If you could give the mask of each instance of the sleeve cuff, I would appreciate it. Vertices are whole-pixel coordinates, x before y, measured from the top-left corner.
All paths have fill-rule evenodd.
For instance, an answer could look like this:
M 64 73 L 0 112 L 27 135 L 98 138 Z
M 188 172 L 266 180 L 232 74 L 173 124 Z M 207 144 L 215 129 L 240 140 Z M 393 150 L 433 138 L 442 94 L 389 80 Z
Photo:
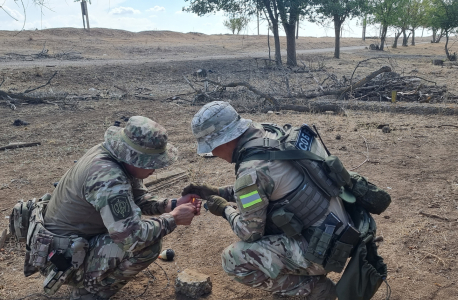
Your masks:
M 231 206 L 229 204 L 225 209 L 223 213 L 223 217 L 227 220 L 229 221 L 229 216 L 233 213 L 237 211 Z
M 169 213 L 165 213 L 160 216 L 168 223 L 168 227 L 169 233 L 173 231 L 177 226 L 174 217 Z
M 166 213 L 166 210 L 168 203 L 169 200 L 167 198 L 160 201 L 160 200 L 157 202 L 161 203 L 157 206 L 158 208 L 158 210 L 159 214 L 163 214 Z

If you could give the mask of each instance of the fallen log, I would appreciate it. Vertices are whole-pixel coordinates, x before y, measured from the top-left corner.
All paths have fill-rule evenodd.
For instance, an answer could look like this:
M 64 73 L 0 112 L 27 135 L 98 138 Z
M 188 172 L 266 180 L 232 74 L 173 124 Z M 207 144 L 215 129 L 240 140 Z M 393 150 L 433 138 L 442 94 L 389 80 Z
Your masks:
M 391 68 L 389 66 L 385 66 L 380 69 L 370 74 L 361 80 L 354 84 L 346 88 L 338 90 L 336 94 L 339 95 L 338 100 L 342 100 L 345 96 L 345 94 L 357 88 L 362 86 L 380 74 L 384 73 L 385 72 L 391 72 Z
M 0 147 L 0 151 L 2 150 L 13 149 L 20 148 L 31 147 L 41 145 L 41 142 L 33 142 L 29 143 L 15 143 Z
M 268 94 L 262 92 L 257 89 L 248 83 L 246 82 L 233 82 L 226 84 L 224 84 L 206 79 L 205 81 L 221 87 L 223 88 L 232 87 L 236 87 L 241 86 L 245 87 L 249 90 L 263 98 L 264 98 L 270 102 L 275 108 L 279 107 L 279 103 L 277 99 L 274 97 Z
M 318 102 L 312 101 L 305 105 L 282 105 L 278 106 L 278 110 L 290 110 L 299 112 L 303 112 L 320 113 L 330 111 L 334 112 L 336 114 L 345 114 L 345 110 L 339 104 L 328 101 L 323 101 Z M 272 110 L 272 108 L 266 108 L 262 110 L 265 114 L 268 111 Z

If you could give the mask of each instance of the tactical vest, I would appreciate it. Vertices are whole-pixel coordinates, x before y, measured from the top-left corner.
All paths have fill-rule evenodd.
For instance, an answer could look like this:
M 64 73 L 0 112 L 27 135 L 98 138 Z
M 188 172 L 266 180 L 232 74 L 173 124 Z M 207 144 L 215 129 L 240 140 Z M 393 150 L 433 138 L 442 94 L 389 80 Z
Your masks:
M 285 233 L 289 238 L 301 233 L 326 215 L 331 197 L 340 196 L 343 185 L 351 185 L 350 176 L 337 157 L 328 155 L 325 146 L 316 138 L 317 134 L 306 123 L 299 128 L 287 124 L 282 129 L 274 124 L 261 124 L 265 130 L 276 134 L 276 139 L 264 138 L 251 139 L 241 146 L 236 159 L 236 171 L 242 162 L 253 160 L 289 160 L 300 172 L 303 178 L 301 184 L 287 196 L 269 204 L 266 228 L 266 234 L 274 234 Z

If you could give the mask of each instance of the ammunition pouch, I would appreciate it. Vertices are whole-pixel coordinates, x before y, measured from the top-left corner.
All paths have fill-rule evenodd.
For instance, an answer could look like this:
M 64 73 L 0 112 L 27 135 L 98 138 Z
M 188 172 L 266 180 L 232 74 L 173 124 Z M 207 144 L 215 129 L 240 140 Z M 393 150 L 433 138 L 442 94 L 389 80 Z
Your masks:
M 330 213 L 326 218 L 322 225 L 318 227 L 309 227 L 303 234 L 306 239 L 309 243 L 304 258 L 312 262 L 322 265 L 327 272 L 335 272 L 340 273 L 344 268 L 348 258 L 351 257 L 352 251 L 360 240 L 360 232 L 348 223 L 342 233 L 336 234 L 337 230 L 343 225 L 341 221 Z
M 64 236 L 55 234 L 51 232 L 44 227 L 44 216 L 49 199 L 43 200 L 43 198 L 31 206 L 29 210 L 28 228 L 26 242 L 26 252 L 24 264 L 24 275 L 27 277 L 39 271 L 46 276 L 43 286 L 46 293 L 51 295 L 55 293 L 63 284 L 67 283 L 71 276 L 83 263 L 89 247 L 88 241 L 78 236 Z

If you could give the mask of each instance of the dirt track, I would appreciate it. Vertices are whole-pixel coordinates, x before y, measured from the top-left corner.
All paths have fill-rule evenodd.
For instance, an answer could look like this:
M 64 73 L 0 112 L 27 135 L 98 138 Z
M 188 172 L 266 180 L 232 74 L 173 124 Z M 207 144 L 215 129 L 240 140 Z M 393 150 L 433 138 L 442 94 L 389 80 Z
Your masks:
M 280 89 L 278 74 L 258 67 L 249 57 L 265 48 L 265 38 L 256 37 L 210 36 L 164 32 L 134 34 L 127 32 L 98 29 L 87 35 L 80 30 L 58 29 L 24 33 L 13 39 L 8 32 L 0 32 L 0 58 L 9 53 L 33 54 L 42 51 L 44 40 L 51 54 L 70 50 L 80 52 L 82 57 L 65 65 L 66 61 L 44 60 L 25 62 L 13 58 L 0 59 L 0 76 L 7 78 L 1 89 L 18 92 L 44 83 L 56 69 L 60 75 L 46 88 L 47 93 L 67 92 L 73 95 L 86 95 L 90 100 L 78 102 L 68 106 L 47 104 L 19 106 L 14 112 L 0 101 L 0 146 L 15 142 L 41 141 L 42 146 L 0 152 L 0 229 L 6 228 L 10 209 L 18 199 L 29 199 L 53 190 L 52 184 L 91 146 L 102 141 L 105 129 L 123 116 L 143 115 L 152 118 L 168 129 L 171 141 L 180 151 L 179 161 L 168 169 L 181 168 L 189 171 L 189 180 L 219 185 L 233 184 L 234 178 L 232 166 L 216 158 L 206 159 L 198 157 L 189 126 L 192 116 L 201 106 L 190 106 L 191 94 L 176 101 L 166 100 L 171 96 L 193 92 L 182 76 L 202 67 L 214 71 L 212 75 L 226 81 L 237 79 L 252 80 L 262 88 Z M 391 193 L 394 202 L 382 216 L 376 216 L 380 235 L 385 237 L 379 248 L 389 267 L 388 281 L 392 290 L 392 299 L 458 299 L 457 276 L 458 173 L 458 160 L 455 155 L 458 144 L 457 116 L 427 116 L 355 111 L 349 110 L 347 116 L 303 113 L 284 111 L 279 114 L 243 113 L 244 117 L 261 122 L 290 123 L 297 125 L 305 122 L 317 124 L 330 151 L 340 157 L 348 168 L 354 168 L 370 157 L 357 171 Z M 174 293 L 173 284 L 178 272 L 186 268 L 194 268 L 211 276 L 214 291 L 205 299 L 274 299 L 268 293 L 247 288 L 230 280 L 221 269 L 220 252 L 227 246 L 237 240 L 226 221 L 205 212 L 188 227 L 181 227 L 164 239 L 163 248 L 174 248 L 177 254 L 176 261 L 169 263 L 157 261 L 167 274 L 171 286 L 166 287 L 167 277 L 157 264 L 149 267 L 156 280 L 147 286 L 149 275 L 143 272 L 119 294 L 115 299 L 132 299 L 146 289 L 143 299 L 186 299 Z M 397 71 L 406 73 L 416 70 L 416 74 L 449 86 L 456 93 L 456 67 L 433 67 L 429 61 L 431 57 L 443 55 L 443 45 L 421 44 L 414 47 L 391 49 L 389 53 L 396 56 Z M 36 274 L 27 279 L 22 276 L 23 248 L 10 242 L 0 252 L 0 299 L 17 299 L 33 293 L 40 293 L 43 279 Z M 327 70 L 341 76 L 350 76 L 357 62 L 367 58 L 368 51 L 343 53 L 341 60 L 331 59 L 332 53 L 321 55 Z M 332 39 L 299 39 L 300 49 L 319 49 L 332 47 Z M 188 181 L 183 181 L 176 185 L 159 191 L 159 197 L 176 197 Z M 315 82 L 298 75 L 291 79 L 291 86 L 308 88 Z M 375 61 L 360 70 L 364 75 L 387 61 Z M 304 54 L 300 59 L 307 63 L 317 64 L 320 58 Z M 343 39 L 344 46 L 362 46 L 361 40 Z M 10 125 L 18 118 L 30 122 L 29 126 L 17 127 Z M 385 135 L 376 126 L 387 123 L 394 130 Z M 383 286 L 374 299 L 385 299 Z M 246 52 L 246 57 L 222 57 L 239 55 L 240 51 Z M 57 296 L 65 296 L 68 292 L 64 287 Z M 240 105 L 241 100 L 224 98 Z M 35 295 L 27 299 L 40 299 Z

